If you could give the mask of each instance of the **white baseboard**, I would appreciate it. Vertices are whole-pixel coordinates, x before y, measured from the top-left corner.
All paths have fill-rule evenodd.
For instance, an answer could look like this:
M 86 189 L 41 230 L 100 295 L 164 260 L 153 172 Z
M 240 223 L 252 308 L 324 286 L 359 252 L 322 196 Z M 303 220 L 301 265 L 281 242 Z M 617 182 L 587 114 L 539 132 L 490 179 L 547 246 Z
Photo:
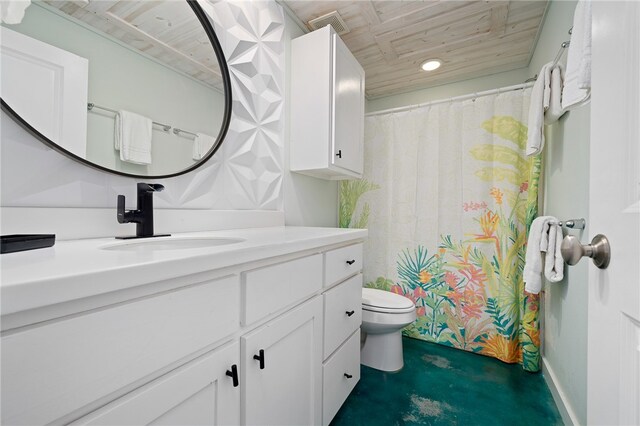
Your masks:
M 0 212 L 0 233 L 4 235 L 13 234 L 56 234 L 56 240 L 80 239 L 135 235 L 135 224 L 119 224 L 116 219 L 116 208 L 73 208 L 1 207 Z M 206 231 L 280 226 L 284 226 L 284 212 L 278 211 L 234 210 L 156 209 L 154 213 L 154 226 L 156 233 L 172 233 Z
M 543 376 L 551 393 L 565 425 L 570 426 L 578 426 L 579 424 L 578 418 L 575 412 L 570 405 L 562 388 L 557 385 L 558 381 L 557 377 L 548 363 L 544 355 L 542 358 L 542 368 Z

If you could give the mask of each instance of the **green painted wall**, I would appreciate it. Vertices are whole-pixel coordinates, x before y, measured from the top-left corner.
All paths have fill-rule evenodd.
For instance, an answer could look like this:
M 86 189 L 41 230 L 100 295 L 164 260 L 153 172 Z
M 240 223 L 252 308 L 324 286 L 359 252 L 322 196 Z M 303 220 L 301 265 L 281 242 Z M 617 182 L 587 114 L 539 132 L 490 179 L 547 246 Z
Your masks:
M 413 105 L 478 92 L 524 83 L 525 80 L 532 76 L 527 68 L 523 68 L 510 71 L 438 86 L 406 93 L 399 94 L 366 101 L 366 112 L 371 112 L 409 105 Z

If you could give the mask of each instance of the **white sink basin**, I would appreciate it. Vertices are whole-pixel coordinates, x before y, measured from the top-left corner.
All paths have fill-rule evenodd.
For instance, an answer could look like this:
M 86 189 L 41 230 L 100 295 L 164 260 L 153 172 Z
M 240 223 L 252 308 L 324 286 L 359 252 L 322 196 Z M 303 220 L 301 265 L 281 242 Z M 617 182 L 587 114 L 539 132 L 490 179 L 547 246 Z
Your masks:
M 219 246 L 239 243 L 245 241 L 243 238 L 224 238 L 190 237 L 157 237 L 153 238 L 134 240 L 127 240 L 120 242 L 103 246 L 99 248 L 105 250 L 128 251 L 155 251 L 178 250 L 215 247 Z

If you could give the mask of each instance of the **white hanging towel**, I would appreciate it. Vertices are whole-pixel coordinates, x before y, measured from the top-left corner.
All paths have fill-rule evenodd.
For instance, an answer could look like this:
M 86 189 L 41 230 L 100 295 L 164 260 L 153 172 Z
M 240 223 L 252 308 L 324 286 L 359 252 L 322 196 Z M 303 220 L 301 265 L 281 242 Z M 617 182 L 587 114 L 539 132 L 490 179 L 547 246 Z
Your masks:
M 549 107 L 551 95 L 551 74 L 553 63 L 551 62 L 544 65 L 540 71 L 531 92 L 529 114 L 527 126 L 528 126 L 528 133 L 526 151 L 526 156 L 531 156 L 539 154 L 542 150 L 545 142 L 544 135 L 544 118 L 545 112 Z
M 152 127 L 153 123 L 151 119 L 129 111 L 120 110 L 115 117 L 115 134 L 114 141 L 115 149 L 120 151 L 120 160 L 135 164 L 151 164 L 151 155 Z
M 544 124 L 549 125 L 555 123 L 565 112 L 561 105 L 561 101 L 563 81 L 563 70 L 561 66 L 557 65 L 552 68 L 551 73 L 549 106 L 544 115 Z
M 542 281 L 541 276 L 543 269 L 547 279 L 552 282 L 557 282 L 563 280 L 563 274 L 564 262 L 561 256 L 560 249 L 562 238 L 562 230 L 556 218 L 551 216 L 542 216 L 535 219 L 531 225 L 527 247 L 523 277 L 525 285 L 525 290 L 529 293 L 538 294 L 542 287 Z M 543 264 L 543 253 L 546 253 Z
M 216 138 L 206 134 L 201 133 L 197 133 L 193 145 L 193 159 L 198 160 L 202 159 L 209 151 L 213 146 L 216 140 Z
M 2 0 L 0 3 L 0 21 L 7 24 L 17 24 L 21 23 L 26 11 L 27 7 L 31 4 L 30 0 Z
M 557 220 L 549 222 L 548 238 L 546 246 L 541 243 L 540 250 L 546 253 L 545 258 L 544 272 L 547 280 L 554 283 L 560 281 L 564 278 L 563 274 L 564 270 L 564 260 L 561 254 L 561 246 L 563 238 L 562 229 L 558 224 Z
M 565 110 L 579 105 L 589 99 L 591 91 L 591 65 L 592 25 L 591 0 L 579 0 L 575 8 L 571 41 L 568 52 L 567 65 L 562 96 L 562 106 Z

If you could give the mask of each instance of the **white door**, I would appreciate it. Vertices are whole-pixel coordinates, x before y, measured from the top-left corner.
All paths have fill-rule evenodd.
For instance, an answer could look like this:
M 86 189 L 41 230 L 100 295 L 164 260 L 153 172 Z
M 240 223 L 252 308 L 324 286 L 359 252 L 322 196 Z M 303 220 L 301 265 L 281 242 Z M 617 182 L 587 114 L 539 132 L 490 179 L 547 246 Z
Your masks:
M 43 135 L 68 151 L 82 158 L 86 158 L 88 79 L 88 60 L 79 56 L 9 29 L 2 27 L 0 31 L 0 57 L 1 71 L 0 96 L 12 109 Z
M 640 2 L 630 0 L 617 2 L 593 1 L 592 97 L 589 195 L 590 199 L 590 228 L 593 232 L 605 234 L 610 241 L 612 255 L 609 267 L 603 271 L 590 265 L 588 289 L 589 293 L 588 322 L 588 387 L 587 422 L 594 425 L 640 424 L 640 24 Z
M 241 381 L 243 414 L 242 425 L 316 425 L 321 423 L 322 385 L 322 296 L 317 296 L 310 301 L 291 311 L 275 319 L 253 332 L 241 338 Z

